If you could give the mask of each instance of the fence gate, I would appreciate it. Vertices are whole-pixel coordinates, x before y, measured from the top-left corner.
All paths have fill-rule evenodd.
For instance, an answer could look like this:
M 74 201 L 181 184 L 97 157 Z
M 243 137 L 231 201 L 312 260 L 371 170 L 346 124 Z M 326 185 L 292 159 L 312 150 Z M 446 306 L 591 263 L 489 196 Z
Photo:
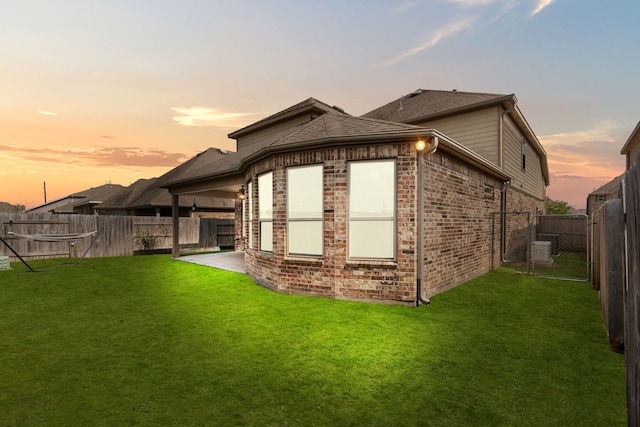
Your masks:
M 588 227 L 588 217 L 584 215 L 542 215 L 535 217 L 533 225 L 529 212 L 494 212 L 492 216 L 492 248 L 491 265 L 492 269 L 502 265 L 524 273 L 540 276 L 560 279 L 585 281 L 589 280 L 589 266 L 587 253 L 588 243 L 587 233 Z
M 532 273 L 539 276 L 570 280 L 585 281 L 589 280 L 588 243 L 588 217 L 584 215 L 543 215 L 536 218 L 535 234 L 531 246 L 531 259 Z
M 512 268 L 518 271 L 526 273 L 530 273 L 531 269 L 530 260 L 528 254 L 528 249 L 530 245 L 532 233 L 530 216 L 529 212 L 512 212 L 496 212 L 492 213 L 492 239 L 491 270 L 501 265 Z

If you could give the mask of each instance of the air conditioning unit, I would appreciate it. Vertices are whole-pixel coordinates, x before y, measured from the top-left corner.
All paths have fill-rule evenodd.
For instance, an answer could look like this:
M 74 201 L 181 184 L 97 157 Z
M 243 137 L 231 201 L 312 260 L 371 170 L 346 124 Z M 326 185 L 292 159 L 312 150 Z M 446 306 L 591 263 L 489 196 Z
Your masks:
M 531 258 L 534 263 L 545 264 L 549 264 L 553 263 L 553 259 L 551 257 L 551 241 L 532 241 L 531 244 Z
M 0 256 L 0 271 L 3 270 L 10 270 L 11 268 L 10 269 L 9 257 L 7 256 Z

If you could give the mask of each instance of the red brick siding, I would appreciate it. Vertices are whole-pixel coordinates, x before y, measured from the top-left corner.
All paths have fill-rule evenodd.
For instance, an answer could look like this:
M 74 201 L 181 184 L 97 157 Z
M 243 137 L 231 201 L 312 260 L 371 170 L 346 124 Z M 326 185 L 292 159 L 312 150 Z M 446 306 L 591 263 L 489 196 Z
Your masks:
M 491 213 L 499 211 L 502 183 L 459 162 L 437 152 L 426 157 L 425 162 L 425 210 L 424 215 L 425 221 L 423 290 L 428 297 L 489 271 L 491 262 Z M 485 191 L 486 186 L 493 188 L 493 193 L 488 195 Z
M 416 194 L 415 190 L 417 165 L 415 152 L 409 143 L 388 144 L 325 149 L 274 156 L 251 167 L 245 178 L 253 181 L 254 248 L 246 248 L 247 272 L 261 285 L 280 292 L 331 297 L 341 299 L 377 301 L 411 304 L 416 302 L 415 221 Z M 501 183 L 437 151 L 425 160 L 425 186 L 424 287 L 430 295 L 487 271 L 490 265 L 491 223 L 490 213 L 499 210 Z M 397 234 L 396 261 L 354 261 L 348 259 L 348 218 L 347 165 L 350 160 L 396 158 L 397 170 Z M 286 167 L 319 163 L 324 165 L 324 254 L 323 258 L 290 257 L 286 255 Z M 258 252 L 258 230 L 257 175 L 268 171 L 273 171 L 274 209 L 274 242 L 273 253 Z M 495 189 L 493 197 L 486 198 L 485 183 Z

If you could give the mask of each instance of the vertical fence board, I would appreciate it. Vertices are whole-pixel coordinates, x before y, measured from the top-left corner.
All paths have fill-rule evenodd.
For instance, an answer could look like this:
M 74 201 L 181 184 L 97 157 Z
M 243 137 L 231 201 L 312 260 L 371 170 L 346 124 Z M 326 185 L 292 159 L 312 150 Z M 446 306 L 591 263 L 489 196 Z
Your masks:
M 37 259 L 57 257 L 80 257 L 88 250 L 86 257 L 129 256 L 137 253 L 151 253 L 158 250 L 171 250 L 173 243 L 172 217 L 151 217 L 41 214 L 26 213 L 20 214 L 0 213 L 0 235 L 25 259 Z M 234 246 L 234 219 L 206 219 L 186 217 L 179 217 L 180 243 L 180 248 L 189 248 L 225 246 Z M 97 231 L 95 242 L 91 247 L 93 237 L 89 237 L 71 242 L 39 242 L 19 239 L 6 234 L 10 231 L 20 234 L 77 234 Z M 10 256 L 12 261 L 18 260 L 9 249 L 0 244 L 0 255 Z M 204 227 L 200 222 L 205 221 Z
M 628 426 L 640 426 L 640 403 L 638 399 L 640 392 L 640 373 L 639 369 L 640 357 L 640 326 L 639 322 L 640 312 L 640 191 L 640 165 L 636 161 L 626 174 L 623 183 L 625 223 L 626 274 L 627 278 L 624 294 L 625 316 L 625 358 L 627 377 L 627 386 Z
M 622 352 L 624 340 L 624 304 L 623 300 L 624 274 L 624 230 L 622 204 L 622 200 L 609 200 L 600 209 L 600 237 L 599 258 L 601 267 L 599 271 L 599 285 L 600 289 L 599 294 L 602 309 L 611 349 L 618 352 Z

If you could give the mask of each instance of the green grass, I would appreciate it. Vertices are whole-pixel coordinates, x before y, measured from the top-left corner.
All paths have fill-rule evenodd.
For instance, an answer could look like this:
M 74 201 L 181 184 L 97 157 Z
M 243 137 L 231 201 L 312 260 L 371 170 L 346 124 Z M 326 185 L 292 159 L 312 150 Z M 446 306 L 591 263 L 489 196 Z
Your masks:
M 586 252 L 561 251 L 558 256 L 552 256 L 553 264 L 548 264 L 536 263 L 533 267 L 534 274 L 541 276 L 547 276 L 572 279 L 584 280 L 588 280 L 588 261 Z
M 19 264 L 12 264 L 13 270 L 0 272 L 0 425 L 7 426 L 241 425 L 394 426 L 473 426 L 626 425 L 624 363 L 623 356 L 610 352 L 596 294 L 587 284 L 534 278 L 502 271 L 488 274 L 433 298 L 430 306 L 417 308 L 369 304 L 277 294 L 255 285 L 247 276 L 186 263 L 159 256 L 88 259 L 81 265 L 55 269 L 42 273 L 29 273 Z M 33 262 L 39 269 L 63 260 Z

